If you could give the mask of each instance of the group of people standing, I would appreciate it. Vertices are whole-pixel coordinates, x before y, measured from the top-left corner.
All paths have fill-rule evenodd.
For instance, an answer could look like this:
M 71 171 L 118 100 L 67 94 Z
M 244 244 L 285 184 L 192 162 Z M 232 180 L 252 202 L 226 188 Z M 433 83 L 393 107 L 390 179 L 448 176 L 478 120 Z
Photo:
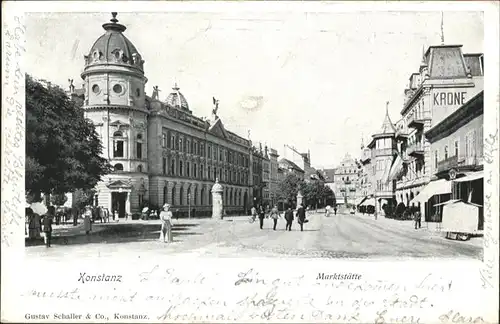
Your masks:
M 300 226 L 300 230 L 303 231 L 303 225 L 309 221 L 306 218 L 306 210 L 302 204 L 297 207 L 294 216 L 294 212 L 291 207 L 288 207 L 284 214 L 284 218 L 286 222 L 285 230 L 290 232 L 295 216 L 297 219 L 297 221 Z M 258 217 L 259 221 L 260 229 L 263 230 L 264 220 L 266 217 L 266 213 L 262 205 L 257 208 L 252 206 L 251 212 L 253 219 Z M 276 205 L 271 209 L 268 217 L 273 220 L 273 230 L 276 230 L 278 219 L 282 217 Z
M 49 206 L 46 213 L 42 216 L 36 213 L 34 213 L 33 209 L 29 207 L 25 209 L 25 213 L 28 220 L 28 233 L 29 238 L 36 239 L 41 239 L 41 233 L 43 230 L 45 243 L 46 247 L 50 247 L 52 238 L 52 230 L 53 220 L 55 216 L 55 206 Z

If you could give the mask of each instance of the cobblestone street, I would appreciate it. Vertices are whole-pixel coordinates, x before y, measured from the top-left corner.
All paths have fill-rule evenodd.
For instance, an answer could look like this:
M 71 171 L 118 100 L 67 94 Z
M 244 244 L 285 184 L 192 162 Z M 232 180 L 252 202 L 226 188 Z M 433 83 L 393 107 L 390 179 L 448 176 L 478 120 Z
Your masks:
M 200 219 L 184 219 L 174 220 L 174 242 L 168 245 L 158 241 L 160 226 L 159 221 L 134 221 L 100 224 L 94 224 L 92 235 L 86 236 L 78 227 L 72 230 L 66 229 L 54 232 L 53 247 L 48 249 L 42 245 L 42 240 L 35 246 L 27 247 L 26 252 L 28 258 L 40 258 L 61 259 L 89 257 L 110 257 L 118 255 L 141 258 L 156 258 L 173 254 L 206 257 L 288 257 L 373 259 L 395 258 L 463 258 L 482 259 L 482 237 L 475 237 L 466 242 L 446 240 L 442 234 L 423 228 L 415 231 L 412 221 L 398 221 L 382 218 L 374 221 L 373 216 L 340 214 L 336 216 L 326 217 L 319 213 L 310 213 L 309 222 L 304 227 L 304 232 L 300 232 L 299 225 L 295 221 L 291 232 L 284 231 L 285 223 L 283 219 L 279 219 L 277 231 L 273 231 L 271 219 L 265 219 L 264 229 L 260 231 L 258 221 L 249 224 L 248 217 L 235 217 L 222 220 Z

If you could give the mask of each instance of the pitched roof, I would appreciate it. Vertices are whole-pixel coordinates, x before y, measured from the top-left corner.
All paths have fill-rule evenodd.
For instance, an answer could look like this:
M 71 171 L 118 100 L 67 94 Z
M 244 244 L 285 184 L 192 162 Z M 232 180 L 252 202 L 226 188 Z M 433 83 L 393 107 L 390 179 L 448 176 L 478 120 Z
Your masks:
M 300 172 L 304 173 L 304 170 L 299 167 L 298 165 L 291 161 L 287 159 L 283 158 L 279 160 L 280 165 L 281 164 L 286 164 L 288 167 Z

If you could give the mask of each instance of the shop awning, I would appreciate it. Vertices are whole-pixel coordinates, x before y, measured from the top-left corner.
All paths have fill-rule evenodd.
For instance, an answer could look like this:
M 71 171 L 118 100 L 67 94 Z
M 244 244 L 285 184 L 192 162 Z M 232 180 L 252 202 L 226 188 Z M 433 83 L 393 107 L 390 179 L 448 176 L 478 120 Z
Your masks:
M 472 181 L 480 179 L 484 177 L 484 172 L 482 171 L 478 171 L 467 175 L 464 177 L 452 180 L 455 182 L 463 182 Z
M 361 197 L 356 199 L 355 201 L 355 205 L 358 206 L 368 198 L 369 197 L 364 196 L 366 197 Z
M 448 204 L 458 202 L 456 201 L 461 201 L 457 199 L 453 199 L 455 200 L 450 200 L 443 202 L 432 205 L 435 206 L 439 206 Z
M 424 203 L 428 201 L 433 195 L 450 194 L 451 192 L 451 181 L 444 179 L 440 179 L 435 181 L 431 181 L 415 198 L 410 201 L 410 204 L 415 203 Z
M 360 204 L 360 206 L 375 206 L 375 198 L 367 198 L 365 201 Z

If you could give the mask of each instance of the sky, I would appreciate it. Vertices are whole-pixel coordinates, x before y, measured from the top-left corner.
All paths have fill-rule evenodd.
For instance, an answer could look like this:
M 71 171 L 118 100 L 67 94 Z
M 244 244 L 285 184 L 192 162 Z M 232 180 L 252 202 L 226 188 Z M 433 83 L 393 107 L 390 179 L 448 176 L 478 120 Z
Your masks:
M 386 104 L 389 100 L 389 113 L 393 122 L 399 120 L 404 98 L 403 92 L 411 73 L 417 72 L 424 47 L 441 44 L 441 12 L 311 12 L 303 11 L 233 12 L 188 12 L 118 13 L 118 21 L 128 27 L 124 34 L 136 47 L 145 61 L 146 93 L 151 96 L 153 86 L 158 85 L 160 89 L 160 99 L 165 99 L 176 81 L 194 114 L 200 117 L 209 117 L 212 107 L 212 96 L 220 101 L 218 114 L 226 128 L 246 138 L 250 129 L 250 138 L 254 143 L 261 142 L 282 152 L 284 144 L 292 145 L 304 152 L 310 149 L 312 166 L 329 168 L 337 165 L 347 153 L 354 157 L 359 157 L 361 138 L 366 143 L 383 122 Z M 37 78 L 48 80 L 67 88 L 69 79 L 74 79 L 77 86 L 83 83 L 80 77 L 84 63 L 83 56 L 87 55 L 95 40 L 103 34 L 102 24 L 108 22 L 111 17 L 110 12 L 100 13 L 31 13 L 27 15 L 27 58 L 25 63 L 27 72 Z M 445 44 L 462 44 L 464 53 L 482 53 L 484 34 L 483 14 L 479 12 L 446 12 L 442 15 Z

